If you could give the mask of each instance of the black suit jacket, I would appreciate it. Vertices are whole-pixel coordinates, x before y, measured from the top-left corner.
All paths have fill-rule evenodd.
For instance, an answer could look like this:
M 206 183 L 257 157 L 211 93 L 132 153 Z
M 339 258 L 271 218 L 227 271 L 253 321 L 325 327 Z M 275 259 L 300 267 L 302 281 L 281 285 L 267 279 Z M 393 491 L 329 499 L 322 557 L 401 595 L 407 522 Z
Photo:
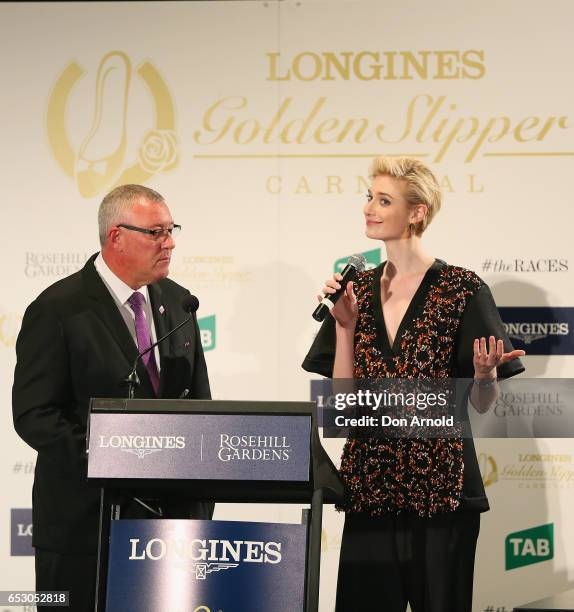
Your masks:
M 113 298 L 94 267 L 95 254 L 80 271 L 48 287 L 26 310 L 16 346 L 17 356 L 13 390 L 13 413 L 16 432 L 38 452 L 33 492 L 33 546 L 66 553 L 96 553 L 99 507 L 99 490 L 87 486 L 85 443 L 89 401 L 93 397 L 126 397 L 126 388 L 119 382 L 131 369 L 138 350 Z M 188 389 L 188 398 L 210 399 L 210 388 L 196 317 L 159 347 L 161 368 L 159 398 L 178 398 Z M 158 339 L 187 316 L 180 304 L 189 291 L 167 278 L 148 286 L 155 325 Z M 144 365 L 140 363 L 138 370 L 141 383 L 134 396 L 144 398 L 155 397 Z

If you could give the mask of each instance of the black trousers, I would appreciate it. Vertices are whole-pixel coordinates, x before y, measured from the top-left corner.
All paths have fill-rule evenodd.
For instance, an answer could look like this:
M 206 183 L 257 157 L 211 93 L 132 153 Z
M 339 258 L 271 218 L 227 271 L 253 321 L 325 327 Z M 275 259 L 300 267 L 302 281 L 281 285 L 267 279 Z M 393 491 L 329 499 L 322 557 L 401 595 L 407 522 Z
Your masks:
M 405 612 L 408 602 L 413 612 L 472 612 L 473 571 L 476 546 L 481 516 L 476 512 L 454 512 L 430 517 L 422 517 L 408 513 L 378 518 L 362 515 L 347 514 L 345 521 L 339 565 L 336 612 L 354 612 L 367 609 L 372 612 Z
M 81 554 L 68 554 L 35 547 L 36 591 L 70 591 L 70 607 L 65 609 L 71 612 L 94 612 L 96 587 L 97 563 L 97 555 Z M 208 520 L 212 518 L 214 507 L 213 503 L 182 501 L 176 498 L 164 498 L 160 503 L 166 519 L 185 519 L 192 518 Z M 159 518 L 154 514 L 136 502 L 126 499 L 121 502 L 121 516 L 125 519 L 140 519 Z M 38 606 L 38 612 L 53 612 L 53 607 Z M 152 510 L 159 505 L 156 500 L 149 503 Z
M 67 554 L 36 548 L 35 553 L 36 591 L 70 591 L 70 607 L 65 609 L 71 612 L 93 612 L 95 603 L 97 560 L 97 555 L 87 555 Z M 38 612 L 53 612 L 55 607 L 37 606 Z

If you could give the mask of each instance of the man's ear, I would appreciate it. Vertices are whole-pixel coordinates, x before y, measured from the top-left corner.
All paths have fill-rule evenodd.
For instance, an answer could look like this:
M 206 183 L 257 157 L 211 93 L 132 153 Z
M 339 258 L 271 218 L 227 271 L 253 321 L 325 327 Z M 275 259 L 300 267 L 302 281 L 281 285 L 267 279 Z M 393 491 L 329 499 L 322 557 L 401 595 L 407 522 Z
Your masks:
M 107 236 L 107 240 L 106 242 L 111 245 L 117 245 L 120 239 L 121 235 L 121 233 L 118 227 L 114 226 L 113 227 L 109 229 Z

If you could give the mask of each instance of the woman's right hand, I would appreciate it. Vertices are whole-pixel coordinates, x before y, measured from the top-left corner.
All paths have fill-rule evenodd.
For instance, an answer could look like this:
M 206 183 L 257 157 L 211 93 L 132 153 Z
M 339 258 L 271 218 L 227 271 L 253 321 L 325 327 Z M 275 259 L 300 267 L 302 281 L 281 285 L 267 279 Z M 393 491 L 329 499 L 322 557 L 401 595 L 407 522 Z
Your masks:
M 330 311 L 332 315 L 335 319 L 338 325 L 346 329 L 354 329 L 358 315 L 358 309 L 357 300 L 353 290 L 353 282 L 349 281 L 344 292 Z M 335 273 L 332 278 L 327 280 L 323 289 L 323 294 L 327 296 L 335 293 L 341 286 L 340 282 L 343 278 L 340 273 Z M 319 302 L 323 299 L 323 295 L 317 295 Z

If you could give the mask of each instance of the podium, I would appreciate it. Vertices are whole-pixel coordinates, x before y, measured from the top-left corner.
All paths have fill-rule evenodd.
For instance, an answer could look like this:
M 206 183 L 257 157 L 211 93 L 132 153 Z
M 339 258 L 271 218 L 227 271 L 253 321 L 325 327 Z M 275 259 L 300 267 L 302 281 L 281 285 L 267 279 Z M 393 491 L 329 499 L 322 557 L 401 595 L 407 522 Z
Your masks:
M 220 581 L 219 593 L 225 592 L 222 576 L 236 576 L 248 581 L 256 570 L 258 587 L 271 598 L 281 598 L 281 583 L 292 579 L 291 593 L 301 605 L 284 607 L 290 611 L 318 612 L 322 516 L 322 505 L 342 500 L 343 486 L 335 468 L 321 445 L 316 426 L 315 404 L 311 402 L 264 402 L 195 400 L 91 399 L 88 429 L 88 481 L 101 489 L 101 502 L 96 603 L 97 612 L 114 609 L 113 598 L 119 591 L 117 575 L 123 572 L 132 577 L 133 597 L 137 598 L 156 581 L 154 573 L 186 568 L 185 580 L 169 578 L 171 588 L 177 580 L 184 592 L 193 583 L 201 593 L 207 593 L 207 583 Z M 122 520 L 121 500 L 127 496 L 159 501 L 167 496 L 183 501 L 310 504 L 310 509 L 303 512 L 303 525 L 291 525 L 210 521 L 149 520 L 135 521 Z M 181 601 L 180 610 L 210 610 L 204 602 L 194 608 Z M 149 610 L 175 608 L 157 600 Z M 243 608 L 217 606 L 228 612 L 243 612 Z M 256 612 L 258 606 L 245 603 L 245 612 Z M 134 586 L 140 576 L 147 576 L 140 587 Z M 154 536 L 153 529 L 171 534 Z M 249 591 L 249 584 L 242 583 L 241 591 Z M 239 536 L 225 535 L 239 529 Z M 146 612 L 140 601 L 137 609 Z M 181 535 L 176 542 L 174 532 Z

